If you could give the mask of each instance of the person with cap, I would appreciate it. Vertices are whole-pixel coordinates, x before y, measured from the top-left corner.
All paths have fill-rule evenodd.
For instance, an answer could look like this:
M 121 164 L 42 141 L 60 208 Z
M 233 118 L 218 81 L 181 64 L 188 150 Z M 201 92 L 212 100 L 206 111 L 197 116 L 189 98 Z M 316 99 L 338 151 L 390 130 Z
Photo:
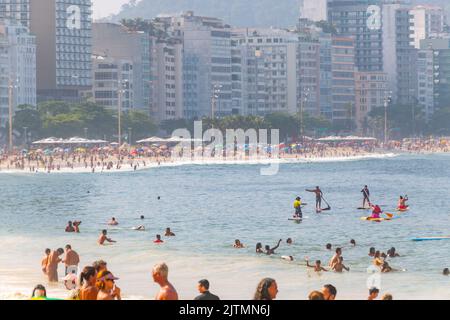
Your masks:
M 209 301 L 216 300 L 220 300 L 220 298 L 209 291 L 210 284 L 208 280 L 204 279 L 198 282 L 198 286 L 197 287 L 200 294 L 199 296 L 195 297 L 194 301 L 195 300 L 211 300 Z
M 115 281 L 120 279 L 114 276 L 110 271 L 101 271 L 97 276 L 96 285 L 99 291 L 98 290 L 97 300 L 121 300 L 121 290 L 115 285 Z
M 294 217 L 301 218 L 302 218 L 302 213 L 301 206 L 302 204 L 300 196 L 299 198 L 298 196 L 294 202 L 294 205 L 295 213 Z

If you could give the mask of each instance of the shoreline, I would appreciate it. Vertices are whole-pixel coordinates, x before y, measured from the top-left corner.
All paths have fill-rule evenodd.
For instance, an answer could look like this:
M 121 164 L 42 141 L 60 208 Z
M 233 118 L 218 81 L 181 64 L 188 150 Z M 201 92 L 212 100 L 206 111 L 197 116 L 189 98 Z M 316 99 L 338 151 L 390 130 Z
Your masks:
M 216 158 L 211 157 L 205 158 L 196 157 L 192 158 L 179 158 L 175 160 L 171 159 L 167 161 L 149 161 L 149 159 L 137 159 L 132 161 L 131 165 L 123 165 L 120 169 L 104 170 L 98 168 L 93 172 L 91 167 L 78 167 L 70 168 L 64 167 L 57 170 L 46 171 L 41 168 L 34 172 L 28 170 L 10 169 L 0 168 L 0 174 L 22 175 L 51 174 L 62 174 L 89 173 L 93 174 L 114 173 L 127 173 L 137 171 L 149 170 L 162 167 L 194 166 L 201 165 L 261 165 L 284 164 L 307 163 L 337 162 L 352 161 L 371 159 L 377 159 L 392 158 L 401 155 L 401 153 L 392 152 L 363 153 L 352 155 L 320 156 L 298 157 L 261 158 L 258 157 L 242 159 L 237 157 L 232 159 Z M 134 162 L 138 163 L 136 169 L 133 167 Z M 145 167 L 142 163 L 146 163 Z

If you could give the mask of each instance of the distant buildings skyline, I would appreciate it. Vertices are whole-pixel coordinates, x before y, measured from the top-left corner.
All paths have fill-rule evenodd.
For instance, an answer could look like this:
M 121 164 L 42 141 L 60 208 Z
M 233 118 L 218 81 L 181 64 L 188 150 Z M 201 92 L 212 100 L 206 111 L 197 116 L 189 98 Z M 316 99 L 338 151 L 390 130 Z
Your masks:
M 382 107 L 390 95 L 394 104 L 420 104 L 429 120 L 436 108 L 443 106 L 445 94 L 450 88 L 448 49 L 445 40 L 450 38 L 445 29 L 446 16 L 439 7 L 406 5 L 403 1 L 369 0 L 304 0 L 298 24 L 289 29 L 271 28 L 237 28 L 216 17 L 197 16 L 193 11 L 151 19 L 131 20 L 123 24 L 91 21 L 91 0 L 1 0 L 0 5 L 0 20 L 7 24 L 21 23 L 24 28 L 29 27 L 29 36 L 36 38 L 35 69 L 36 102 L 50 100 L 79 101 L 87 99 L 114 110 L 128 111 L 134 109 L 145 112 L 158 122 L 184 118 L 219 117 L 230 115 L 266 115 L 277 111 L 293 115 L 303 112 L 328 119 L 345 130 L 363 132 L 368 127 L 368 115 L 373 108 Z M 2 65 L 10 68 L 6 59 Z

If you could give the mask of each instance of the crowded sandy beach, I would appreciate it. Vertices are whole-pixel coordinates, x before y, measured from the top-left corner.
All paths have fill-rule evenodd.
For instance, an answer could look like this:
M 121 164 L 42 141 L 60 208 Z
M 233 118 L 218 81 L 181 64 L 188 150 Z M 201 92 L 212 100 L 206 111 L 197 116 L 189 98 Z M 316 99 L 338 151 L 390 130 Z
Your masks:
M 170 166 L 186 164 L 231 164 L 282 162 L 297 162 L 331 160 L 348 160 L 374 157 L 396 153 L 445 153 L 450 152 L 450 146 L 446 138 L 396 141 L 392 141 L 385 145 L 371 138 L 367 139 L 361 138 L 355 140 L 341 139 L 337 137 L 331 137 L 302 143 L 280 144 L 272 150 L 258 146 L 253 148 L 246 145 L 237 146 L 235 151 L 231 154 L 226 152 L 226 148 L 220 146 L 220 151 L 215 151 L 213 147 L 200 147 L 196 149 L 186 150 L 185 145 L 169 144 L 138 145 L 132 146 L 125 144 L 121 147 L 81 144 L 69 146 L 57 143 L 53 144 L 37 145 L 29 149 L 16 150 L 12 152 L 0 151 L 0 172 L 15 173 L 83 173 L 93 173 L 134 171 L 161 166 Z

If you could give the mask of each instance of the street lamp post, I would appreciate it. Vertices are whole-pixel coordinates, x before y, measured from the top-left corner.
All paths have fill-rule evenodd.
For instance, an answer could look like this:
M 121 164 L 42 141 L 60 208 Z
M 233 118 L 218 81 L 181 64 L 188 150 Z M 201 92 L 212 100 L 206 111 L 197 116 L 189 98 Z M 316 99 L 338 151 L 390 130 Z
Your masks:
M 390 95 L 386 97 L 385 98 L 384 103 L 385 113 L 385 117 L 384 126 L 385 124 L 384 133 L 384 143 L 386 146 L 388 139 L 388 127 L 387 120 L 388 122 L 387 112 L 388 104 L 391 100 L 392 97 L 391 96 L 392 92 L 390 92 Z
M 300 138 L 303 143 L 304 129 L 304 106 L 306 105 L 310 89 L 308 87 L 307 89 L 303 91 L 307 93 L 304 93 L 304 97 L 301 97 L 301 101 L 300 120 Z
M 125 90 L 125 87 L 128 82 L 128 80 L 119 80 L 118 85 L 119 83 L 118 92 L 118 138 L 119 150 L 122 143 L 122 128 L 121 130 L 122 122 L 122 108 L 123 94 Z
M 223 86 L 219 84 L 214 84 L 213 87 L 212 97 L 211 106 L 211 114 L 212 128 L 214 125 L 214 123 L 216 108 L 217 101 L 220 97 L 221 89 Z
M 27 136 L 27 131 L 28 127 L 23 127 L 24 131 L 24 143 L 26 146 L 28 141 Z

